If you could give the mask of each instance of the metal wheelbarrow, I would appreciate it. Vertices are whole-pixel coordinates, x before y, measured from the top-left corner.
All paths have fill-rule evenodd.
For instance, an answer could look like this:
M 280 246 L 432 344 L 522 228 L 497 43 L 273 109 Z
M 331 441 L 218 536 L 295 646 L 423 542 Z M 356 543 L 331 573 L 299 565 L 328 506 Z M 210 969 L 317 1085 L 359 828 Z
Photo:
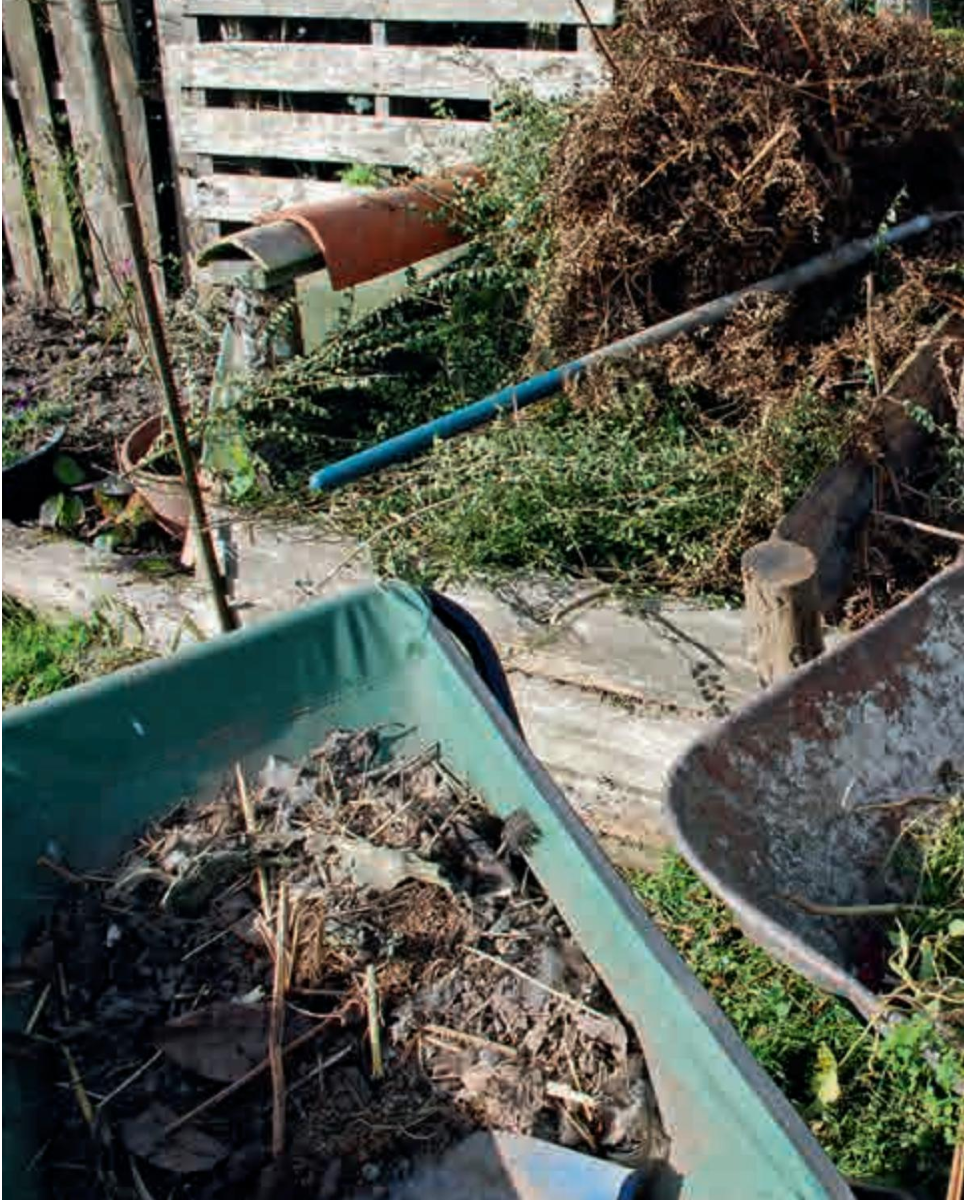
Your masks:
M 696 741 L 673 767 L 666 794 L 666 809 L 678 848 L 702 879 L 727 903 L 749 938 L 823 989 L 843 996 L 867 1019 L 876 1019 L 882 1010 L 863 947 L 872 932 L 864 922 L 804 909 L 801 899 L 827 906 L 856 906 L 911 899 L 912 881 L 886 868 L 901 827 L 904 807 L 888 803 L 921 793 L 937 794 L 948 771 L 962 772 L 964 755 L 964 641 L 963 568 L 960 564 L 941 573 L 902 604 L 832 650 L 793 673 Z
M 360 590 L 9 712 L 3 716 L 4 962 L 16 963 L 25 934 L 53 893 L 50 878 L 36 864 L 54 842 L 66 860 L 82 869 L 108 863 L 143 825 L 183 797 L 213 791 L 236 760 L 255 768 L 270 752 L 295 758 L 319 744 L 330 729 L 392 724 L 401 733 L 401 754 L 437 740 L 446 761 L 504 817 L 522 806 L 542 833 L 529 857 L 533 869 L 639 1037 L 671 1147 L 670 1164 L 680 1180 L 676 1195 L 704 1200 L 731 1197 L 753 1200 L 848 1198 L 853 1195 L 799 1117 L 752 1057 L 715 1004 L 661 935 L 525 744 L 517 728 L 512 703 L 486 636 L 451 603 L 392 584 Z M 4 1073 L 4 1177 L 16 1197 L 39 1192 L 38 1174 L 29 1172 L 33 1118 L 44 1102 L 27 1075 L 9 1068 Z M 11 997 L 4 1000 L 4 1029 L 22 1030 L 28 1001 Z

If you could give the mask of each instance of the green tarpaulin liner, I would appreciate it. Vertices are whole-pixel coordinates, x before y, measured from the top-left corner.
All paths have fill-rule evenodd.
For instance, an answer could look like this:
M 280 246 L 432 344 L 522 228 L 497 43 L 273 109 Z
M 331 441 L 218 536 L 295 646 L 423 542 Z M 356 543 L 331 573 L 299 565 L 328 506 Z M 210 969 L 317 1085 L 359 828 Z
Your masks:
M 15 962 L 32 921 L 51 903 L 57 882 L 36 864 L 39 855 L 59 855 L 77 870 L 108 865 L 143 826 L 180 800 L 214 790 L 237 761 L 255 770 L 269 753 L 297 756 L 317 746 L 330 729 L 381 725 L 400 753 L 437 741 L 449 766 L 478 790 L 499 816 L 523 806 L 542 835 L 529 855 L 533 868 L 640 1038 L 672 1147 L 672 1162 L 684 1178 L 681 1197 L 697 1200 L 850 1197 L 851 1192 L 781 1093 L 760 1069 L 723 1015 L 661 935 L 479 679 L 468 657 L 433 616 L 422 594 L 395 584 L 360 590 L 9 712 L 3 717 L 3 937 L 5 966 Z M 33 1152 L 32 1116 L 44 1098 L 30 1091 L 30 1073 L 4 1055 L 4 1180 L 13 1198 L 40 1189 L 39 1173 L 24 1170 Z M 4 999 L 4 1029 L 22 1029 L 27 1002 Z

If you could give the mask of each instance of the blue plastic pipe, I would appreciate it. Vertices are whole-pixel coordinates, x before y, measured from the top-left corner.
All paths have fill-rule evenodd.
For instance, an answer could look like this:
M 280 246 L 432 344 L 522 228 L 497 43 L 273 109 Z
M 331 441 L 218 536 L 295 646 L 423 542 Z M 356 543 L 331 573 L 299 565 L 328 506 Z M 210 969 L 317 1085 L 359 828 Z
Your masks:
M 720 322 L 731 314 L 742 301 L 754 293 L 786 292 L 855 265 L 882 248 L 903 241 L 962 214 L 944 213 L 920 216 L 866 238 L 856 240 L 780 274 L 738 290 L 617 341 L 549 371 L 503 389 L 465 407 L 414 428 L 315 472 L 308 483 L 313 491 L 333 489 L 413 457 L 431 448 L 436 441 L 453 437 L 505 413 L 520 409 L 559 392 L 566 383 L 602 361 L 617 361 L 686 333 Z

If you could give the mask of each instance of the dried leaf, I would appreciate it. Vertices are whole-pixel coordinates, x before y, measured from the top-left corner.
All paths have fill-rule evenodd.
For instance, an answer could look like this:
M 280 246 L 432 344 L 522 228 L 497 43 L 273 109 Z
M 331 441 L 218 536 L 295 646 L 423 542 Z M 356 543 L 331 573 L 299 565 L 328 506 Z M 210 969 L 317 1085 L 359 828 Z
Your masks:
M 168 892 L 166 906 L 174 913 L 184 916 L 193 916 L 202 912 L 215 894 L 223 890 L 251 867 L 251 856 L 247 849 L 227 849 L 201 854 L 192 860 Z
M 821 1043 L 817 1050 L 816 1063 L 816 1069 L 813 1076 L 813 1092 L 822 1105 L 834 1105 L 840 1097 L 840 1086 L 838 1076 L 837 1061 L 827 1044 Z
M 155 1042 L 167 1056 L 184 1068 L 207 1079 L 225 1083 L 234 1081 L 265 1058 L 268 1023 L 268 1011 L 265 1005 L 241 1004 L 219 1002 L 168 1022 L 156 1035 Z
M 179 1174 L 186 1174 L 210 1171 L 228 1154 L 228 1147 L 209 1135 L 189 1125 L 182 1128 L 169 1137 L 165 1137 L 165 1128 L 177 1119 L 177 1114 L 163 1104 L 154 1103 L 136 1117 L 123 1122 L 121 1128 L 122 1139 L 128 1151 L 157 1167 Z
M 619 1064 L 627 1058 L 628 1040 L 627 1032 L 622 1022 L 615 1017 L 593 1014 L 582 1009 L 574 1011 L 573 1018 L 575 1024 L 582 1034 L 589 1038 L 612 1048 Z
M 408 878 L 418 880 L 452 890 L 436 863 L 428 862 L 412 852 L 377 846 L 363 839 L 346 838 L 324 835 L 315 835 L 307 840 L 307 850 L 318 858 L 334 852 L 341 867 L 358 886 L 387 892 Z

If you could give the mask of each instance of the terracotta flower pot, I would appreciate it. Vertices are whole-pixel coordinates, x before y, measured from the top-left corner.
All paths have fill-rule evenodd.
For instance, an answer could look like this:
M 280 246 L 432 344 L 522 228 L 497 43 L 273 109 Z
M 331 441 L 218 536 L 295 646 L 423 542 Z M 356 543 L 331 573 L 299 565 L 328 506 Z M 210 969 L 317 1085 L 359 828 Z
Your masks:
M 153 511 L 160 525 L 172 536 L 185 539 L 190 526 L 190 509 L 187 490 L 181 476 L 160 474 L 148 469 L 139 469 L 138 464 L 148 457 L 163 430 L 164 420 L 160 414 L 151 417 L 135 427 L 122 444 L 119 453 L 121 471 Z

